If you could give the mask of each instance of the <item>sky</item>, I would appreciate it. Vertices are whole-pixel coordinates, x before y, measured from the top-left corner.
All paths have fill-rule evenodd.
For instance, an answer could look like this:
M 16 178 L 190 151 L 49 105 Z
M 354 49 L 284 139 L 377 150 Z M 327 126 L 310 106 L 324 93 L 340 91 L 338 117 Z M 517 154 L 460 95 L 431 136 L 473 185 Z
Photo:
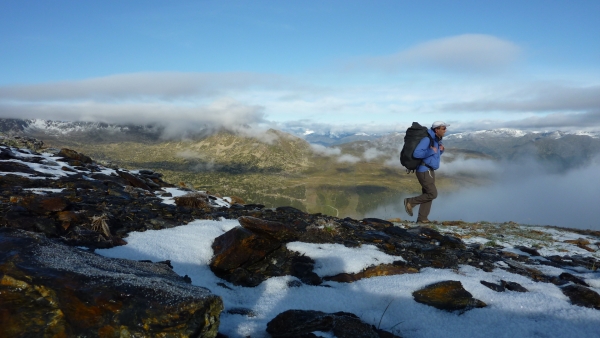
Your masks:
M 185 131 L 207 126 L 234 126 L 241 125 L 347 131 L 362 130 L 377 132 L 404 131 L 414 120 L 427 124 L 439 119 L 451 124 L 452 132 L 506 127 L 533 130 L 600 130 L 600 7 L 598 0 L 552 1 L 238 1 L 29 1 L 3 0 L 0 6 L 0 117 L 90 121 L 114 123 L 163 123 Z
M 214 238 L 239 225 L 237 220 L 208 221 L 198 220 L 186 225 L 169 229 L 130 233 L 126 245 L 94 252 L 107 257 L 157 261 L 170 260 L 176 274 L 190 276 L 193 285 L 204 287 L 222 298 L 225 307 L 220 319 L 219 332 L 233 338 L 267 338 L 266 326 L 275 316 L 289 309 L 314 310 L 330 313 L 341 311 L 353 313 L 367 323 L 407 338 L 432 337 L 460 338 L 465 337 L 596 337 L 600 316 L 599 310 L 572 305 L 556 284 L 536 282 L 527 277 L 512 273 L 500 268 L 505 262 L 499 262 L 498 267 L 489 273 L 471 266 L 462 266 L 457 269 L 422 269 L 419 273 L 368 278 L 351 283 L 324 282 L 329 287 L 304 285 L 292 287 L 299 280 L 293 276 L 273 277 L 253 288 L 236 286 L 218 278 L 210 271 L 209 264 L 213 254 L 211 247 Z M 323 277 L 344 273 L 357 273 L 370 266 L 404 259 L 400 256 L 391 256 L 381 252 L 371 245 L 364 245 L 358 248 L 347 248 L 339 244 L 318 244 L 293 242 L 286 245 L 289 250 L 296 251 L 315 260 L 314 272 Z M 428 285 L 445 280 L 459 281 L 473 297 L 486 303 L 487 307 L 469 310 L 462 314 L 446 312 L 414 301 L 412 293 Z M 543 256 L 581 254 L 587 256 L 592 254 L 575 246 L 561 242 L 567 239 L 578 239 L 581 235 L 539 227 L 535 230 L 546 232 L 558 243 L 556 247 L 549 246 L 540 249 Z M 519 283 L 529 291 L 525 293 L 509 291 L 498 293 L 480 284 L 481 280 L 498 284 L 502 280 Z M 599 273 L 583 268 L 566 271 L 584 280 L 597 293 L 600 288 Z M 549 276 L 558 276 L 566 270 L 545 265 L 530 266 Z M 513 244 L 500 241 L 507 251 L 525 255 L 529 254 L 513 248 Z M 236 309 L 250 310 L 254 316 L 227 313 Z M 472 237 L 464 240 L 471 243 L 486 243 L 488 239 Z M 317 336 L 334 338 L 333 332 L 319 332 Z M 528 246 L 532 243 L 519 243 Z

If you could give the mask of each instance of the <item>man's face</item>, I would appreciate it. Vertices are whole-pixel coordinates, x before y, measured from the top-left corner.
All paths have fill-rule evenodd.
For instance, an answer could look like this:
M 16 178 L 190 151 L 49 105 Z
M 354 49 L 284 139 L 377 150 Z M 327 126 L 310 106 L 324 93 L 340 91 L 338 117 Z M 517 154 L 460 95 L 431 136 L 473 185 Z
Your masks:
M 446 127 L 444 126 L 433 129 L 435 130 L 436 137 L 437 135 L 440 139 L 441 138 L 445 135 L 446 131 Z

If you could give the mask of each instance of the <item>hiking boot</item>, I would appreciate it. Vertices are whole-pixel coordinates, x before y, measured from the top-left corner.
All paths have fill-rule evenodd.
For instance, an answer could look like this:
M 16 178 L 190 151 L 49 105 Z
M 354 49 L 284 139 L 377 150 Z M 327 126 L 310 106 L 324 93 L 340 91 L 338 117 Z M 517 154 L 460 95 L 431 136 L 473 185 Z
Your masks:
M 404 204 L 406 213 L 410 216 L 413 216 L 412 205 L 409 203 L 408 198 L 405 198 L 404 200 Z

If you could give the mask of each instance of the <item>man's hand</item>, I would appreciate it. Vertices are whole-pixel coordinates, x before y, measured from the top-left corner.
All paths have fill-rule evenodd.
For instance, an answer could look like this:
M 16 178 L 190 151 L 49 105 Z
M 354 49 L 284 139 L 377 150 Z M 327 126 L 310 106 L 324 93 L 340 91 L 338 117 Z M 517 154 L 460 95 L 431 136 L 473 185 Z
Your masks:
M 432 149 L 434 153 L 437 153 L 437 148 L 433 146 L 429 147 Z
M 445 149 L 444 145 L 442 144 L 440 144 L 439 147 L 440 151 L 444 151 Z

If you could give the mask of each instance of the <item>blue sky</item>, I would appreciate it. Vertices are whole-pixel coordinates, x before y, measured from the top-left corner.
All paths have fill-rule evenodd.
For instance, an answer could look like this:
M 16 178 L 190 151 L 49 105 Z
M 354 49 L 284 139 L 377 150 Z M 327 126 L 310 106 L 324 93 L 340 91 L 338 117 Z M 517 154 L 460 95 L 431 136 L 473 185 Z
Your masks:
M 23 1 L 0 1 L 0 117 L 14 117 L 114 122 L 119 123 L 156 122 L 169 124 L 173 132 L 208 125 L 254 124 L 281 127 L 342 130 L 401 131 L 413 121 L 447 120 L 458 131 L 506 127 L 537 130 L 600 130 L 600 1 L 166 1 Z

